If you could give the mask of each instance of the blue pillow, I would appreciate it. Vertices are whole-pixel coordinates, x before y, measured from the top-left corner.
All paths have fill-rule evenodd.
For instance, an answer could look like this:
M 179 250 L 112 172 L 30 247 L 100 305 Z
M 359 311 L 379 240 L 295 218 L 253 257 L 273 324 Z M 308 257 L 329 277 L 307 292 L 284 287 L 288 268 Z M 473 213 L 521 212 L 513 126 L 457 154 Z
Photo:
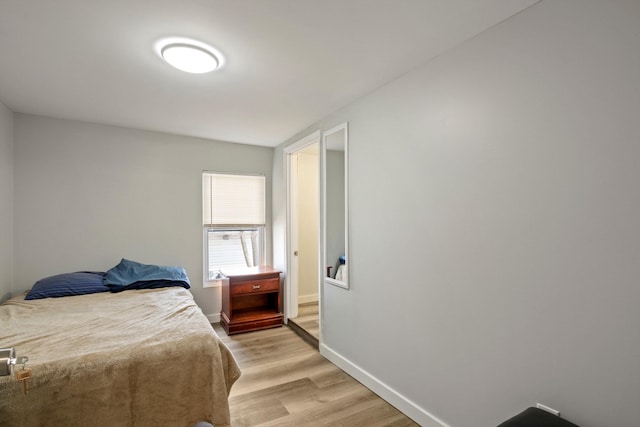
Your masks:
M 25 298 L 26 300 L 30 300 L 46 298 L 51 298 L 80 295 L 102 292 L 106 292 L 110 290 L 104 283 L 104 272 L 74 272 L 47 277 L 36 282 Z
M 118 265 L 107 271 L 104 277 L 104 284 L 110 287 L 114 291 L 122 287 L 128 287 L 128 289 L 144 289 L 146 285 L 157 287 L 165 287 L 160 285 L 163 283 L 167 286 L 176 286 L 169 282 L 184 282 L 178 285 L 189 289 L 190 285 L 189 279 L 184 268 L 180 267 L 151 265 L 143 264 L 132 261 L 123 258 Z M 138 283 L 141 282 L 155 282 L 155 285 L 151 283 Z M 129 287 L 135 284 L 135 287 Z
M 190 284 L 184 281 L 168 280 L 143 280 L 124 286 L 109 286 L 110 292 L 119 292 L 132 289 L 154 289 L 168 287 L 182 287 L 188 289 L 190 288 Z

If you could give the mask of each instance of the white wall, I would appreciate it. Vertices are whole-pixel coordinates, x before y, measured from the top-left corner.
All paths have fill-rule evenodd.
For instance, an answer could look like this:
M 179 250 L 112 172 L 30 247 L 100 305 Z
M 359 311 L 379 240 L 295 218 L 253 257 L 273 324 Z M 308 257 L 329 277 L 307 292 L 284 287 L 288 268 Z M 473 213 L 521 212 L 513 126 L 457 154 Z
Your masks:
M 318 251 L 319 241 L 318 237 L 319 223 L 319 163 L 318 144 L 314 144 L 310 149 L 296 154 L 298 165 L 297 195 L 298 229 L 298 249 L 299 253 L 298 278 L 298 300 L 302 303 L 317 300 L 319 275 L 318 266 Z
M 267 178 L 267 214 L 271 209 L 269 202 L 273 149 L 78 122 L 15 114 L 15 290 L 28 288 L 39 278 L 58 273 L 81 270 L 105 270 L 117 264 L 122 257 L 145 263 L 185 266 L 192 283 L 192 292 L 205 314 L 220 314 L 220 289 L 203 288 L 203 255 L 201 181 L 201 171 L 264 173 Z M 269 229 L 266 247 L 271 247 Z
M 13 158 L 14 144 L 13 128 L 14 124 L 13 113 L 0 102 L 0 223 L 0 301 L 8 297 L 13 289 L 13 225 L 14 192 L 13 188 L 14 174 L 14 162 Z
M 632 427 L 640 425 L 640 242 L 640 142 L 640 1 L 545 0 L 400 78 L 292 138 L 286 145 L 318 128 L 326 129 L 349 120 L 350 141 L 351 291 L 325 286 L 323 335 L 325 345 L 354 366 L 365 371 L 417 407 L 418 416 L 426 425 L 427 411 L 454 427 L 493 426 L 538 401 L 560 410 L 565 417 L 584 427 Z M 284 182 L 278 177 L 274 187 L 274 218 L 282 219 Z M 275 154 L 274 171 L 281 169 L 281 146 Z

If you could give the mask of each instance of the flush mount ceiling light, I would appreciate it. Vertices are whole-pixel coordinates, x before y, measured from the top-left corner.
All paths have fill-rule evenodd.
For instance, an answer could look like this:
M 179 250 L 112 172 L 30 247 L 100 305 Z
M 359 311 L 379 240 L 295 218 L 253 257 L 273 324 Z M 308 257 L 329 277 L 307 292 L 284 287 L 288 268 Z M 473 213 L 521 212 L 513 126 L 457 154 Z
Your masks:
M 199 74 L 211 72 L 221 67 L 222 63 L 222 56 L 212 47 L 201 42 L 193 40 L 173 38 L 164 40 L 158 43 L 157 48 L 159 55 L 169 64 L 178 69 L 186 72 Z

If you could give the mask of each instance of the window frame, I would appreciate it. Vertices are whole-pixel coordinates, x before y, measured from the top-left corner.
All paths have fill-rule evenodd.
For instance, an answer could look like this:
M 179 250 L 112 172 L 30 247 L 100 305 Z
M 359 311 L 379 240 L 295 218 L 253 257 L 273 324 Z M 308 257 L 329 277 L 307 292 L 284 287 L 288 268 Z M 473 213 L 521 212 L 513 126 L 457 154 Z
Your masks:
M 265 265 L 267 254 L 266 248 L 267 244 L 267 180 L 265 174 L 253 173 L 231 173 L 225 172 L 203 171 L 201 175 L 201 190 L 203 214 L 201 223 L 203 228 L 203 283 L 204 287 L 217 287 L 221 286 L 221 279 L 209 279 L 209 272 L 210 268 L 209 261 L 209 231 L 235 231 L 258 230 L 259 235 L 257 248 L 259 252 L 257 261 L 259 266 Z M 221 175 L 243 177 L 261 177 L 264 181 L 263 194 L 264 224 L 253 224 L 249 225 L 229 224 L 221 225 L 205 224 L 205 215 L 204 211 L 207 206 L 205 192 L 205 181 L 206 177 L 211 175 Z M 209 199 L 213 205 L 213 195 L 211 195 Z
M 266 225 L 264 226 L 229 227 L 212 227 L 208 226 L 203 228 L 204 256 L 204 273 L 203 277 L 205 283 L 214 286 L 219 284 L 220 279 L 210 279 L 209 276 L 210 267 L 209 246 L 209 237 L 208 233 L 211 231 L 218 231 L 222 232 L 227 231 L 231 232 L 242 231 L 257 230 L 258 234 L 258 243 L 257 247 L 258 253 L 257 265 L 261 266 L 265 265 L 266 253 Z

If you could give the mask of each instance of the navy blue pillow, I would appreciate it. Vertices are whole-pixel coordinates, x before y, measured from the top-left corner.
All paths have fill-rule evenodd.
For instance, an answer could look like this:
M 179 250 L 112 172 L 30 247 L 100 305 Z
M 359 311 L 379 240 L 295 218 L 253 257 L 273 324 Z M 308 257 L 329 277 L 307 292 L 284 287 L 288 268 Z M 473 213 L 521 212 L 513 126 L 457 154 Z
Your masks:
M 189 279 L 185 270 L 181 267 L 152 265 L 144 264 L 129 260 L 123 258 L 120 263 L 106 272 L 104 278 L 104 284 L 110 288 L 112 292 L 117 292 L 129 289 L 149 289 L 162 287 L 181 286 L 190 289 L 190 284 Z
M 124 286 L 109 286 L 110 292 L 119 292 L 127 290 L 136 289 L 154 289 L 168 287 L 182 287 L 186 289 L 190 288 L 190 284 L 184 281 L 170 280 L 143 280 Z
M 46 298 L 51 298 L 80 295 L 109 291 L 108 287 L 104 285 L 104 272 L 74 272 L 47 277 L 36 282 L 25 298 L 26 300 L 30 300 Z

